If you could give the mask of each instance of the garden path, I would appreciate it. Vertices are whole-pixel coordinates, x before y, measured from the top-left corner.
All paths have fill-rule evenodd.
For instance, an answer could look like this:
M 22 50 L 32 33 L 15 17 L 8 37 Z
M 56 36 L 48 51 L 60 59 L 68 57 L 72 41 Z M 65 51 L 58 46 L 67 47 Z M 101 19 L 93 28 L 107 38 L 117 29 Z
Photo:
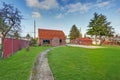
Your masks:
M 48 63 L 47 55 L 46 57 L 47 53 L 52 49 L 47 49 L 47 50 L 43 52 L 40 54 L 39 55 L 37 58 L 33 68 L 32 73 L 30 77 L 30 80 L 54 80 L 54 78 Z
M 67 46 L 80 47 L 93 49 L 100 48 L 104 48 L 101 46 L 97 46 L 85 45 L 81 45 L 71 44 L 67 44 Z

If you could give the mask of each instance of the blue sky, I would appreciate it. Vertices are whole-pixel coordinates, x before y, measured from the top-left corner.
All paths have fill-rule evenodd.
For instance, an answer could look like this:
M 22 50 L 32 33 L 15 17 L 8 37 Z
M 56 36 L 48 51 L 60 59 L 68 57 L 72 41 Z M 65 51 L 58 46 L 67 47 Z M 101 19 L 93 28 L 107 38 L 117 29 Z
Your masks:
M 102 14 L 106 16 L 111 23 L 111 27 L 112 25 L 114 29 L 115 28 L 116 33 L 119 34 L 120 34 L 120 4 L 119 6 L 120 0 L 0 0 L 0 4 L 1 6 L 3 1 L 4 2 L 12 4 L 21 11 L 21 15 L 22 14 L 24 19 L 23 19 L 21 24 L 22 26 L 22 31 L 21 35 L 24 36 L 28 33 L 32 36 L 33 36 L 34 26 L 34 19 L 36 22 L 36 27 L 37 27 L 36 31 L 38 31 L 38 28 L 53 29 L 59 29 L 64 31 L 66 35 L 68 35 L 71 27 L 72 27 L 72 25 L 76 24 L 76 25 L 80 30 L 80 27 L 83 34 L 84 34 L 88 28 L 87 26 L 88 26 L 90 19 L 94 18 L 93 17 L 93 15 L 96 11 L 98 14 Z

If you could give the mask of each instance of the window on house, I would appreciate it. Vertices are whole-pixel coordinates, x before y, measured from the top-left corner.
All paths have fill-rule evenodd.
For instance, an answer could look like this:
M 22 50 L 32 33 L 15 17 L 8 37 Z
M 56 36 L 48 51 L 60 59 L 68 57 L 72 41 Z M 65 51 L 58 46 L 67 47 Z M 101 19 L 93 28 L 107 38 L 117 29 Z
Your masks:
M 62 39 L 60 39 L 59 42 L 62 43 Z
M 43 40 L 43 44 L 50 44 L 50 40 Z

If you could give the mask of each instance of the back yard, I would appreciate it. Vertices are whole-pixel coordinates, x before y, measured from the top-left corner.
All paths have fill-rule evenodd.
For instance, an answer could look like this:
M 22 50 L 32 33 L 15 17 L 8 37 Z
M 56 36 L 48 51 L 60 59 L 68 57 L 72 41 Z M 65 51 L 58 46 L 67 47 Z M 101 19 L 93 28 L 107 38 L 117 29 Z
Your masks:
M 0 59 L 0 80 L 28 80 L 30 76 L 31 71 L 34 64 L 36 58 L 39 53 L 47 49 L 49 47 L 30 47 L 30 51 L 27 52 L 26 49 L 22 49 L 22 50 L 17 52 L 17 53 L 12 56 L 11 56 L 8 58 L 4 59 Z
M 96 49 L 89 49 L 77 47 L 59 47 L 49 52 L 48 57 L 49 62 L 50 66 L 52 69 L 55 80 L 120 80 L 120 47 L 111 47 Z

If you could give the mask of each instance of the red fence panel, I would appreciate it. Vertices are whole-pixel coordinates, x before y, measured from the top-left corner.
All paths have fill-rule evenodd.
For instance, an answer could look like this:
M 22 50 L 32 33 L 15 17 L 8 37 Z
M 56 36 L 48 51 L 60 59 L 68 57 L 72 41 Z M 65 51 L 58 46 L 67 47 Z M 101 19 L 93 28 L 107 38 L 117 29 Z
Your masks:
M 9 56 L 10 55 L 11 55 L 17 51 L 28 46 L 29 44 L 29 42 L 25 40 L 14 39 L 10 38 L 5 38 L 4 43 L 4 50 L 3 57 L 5 58 Z

